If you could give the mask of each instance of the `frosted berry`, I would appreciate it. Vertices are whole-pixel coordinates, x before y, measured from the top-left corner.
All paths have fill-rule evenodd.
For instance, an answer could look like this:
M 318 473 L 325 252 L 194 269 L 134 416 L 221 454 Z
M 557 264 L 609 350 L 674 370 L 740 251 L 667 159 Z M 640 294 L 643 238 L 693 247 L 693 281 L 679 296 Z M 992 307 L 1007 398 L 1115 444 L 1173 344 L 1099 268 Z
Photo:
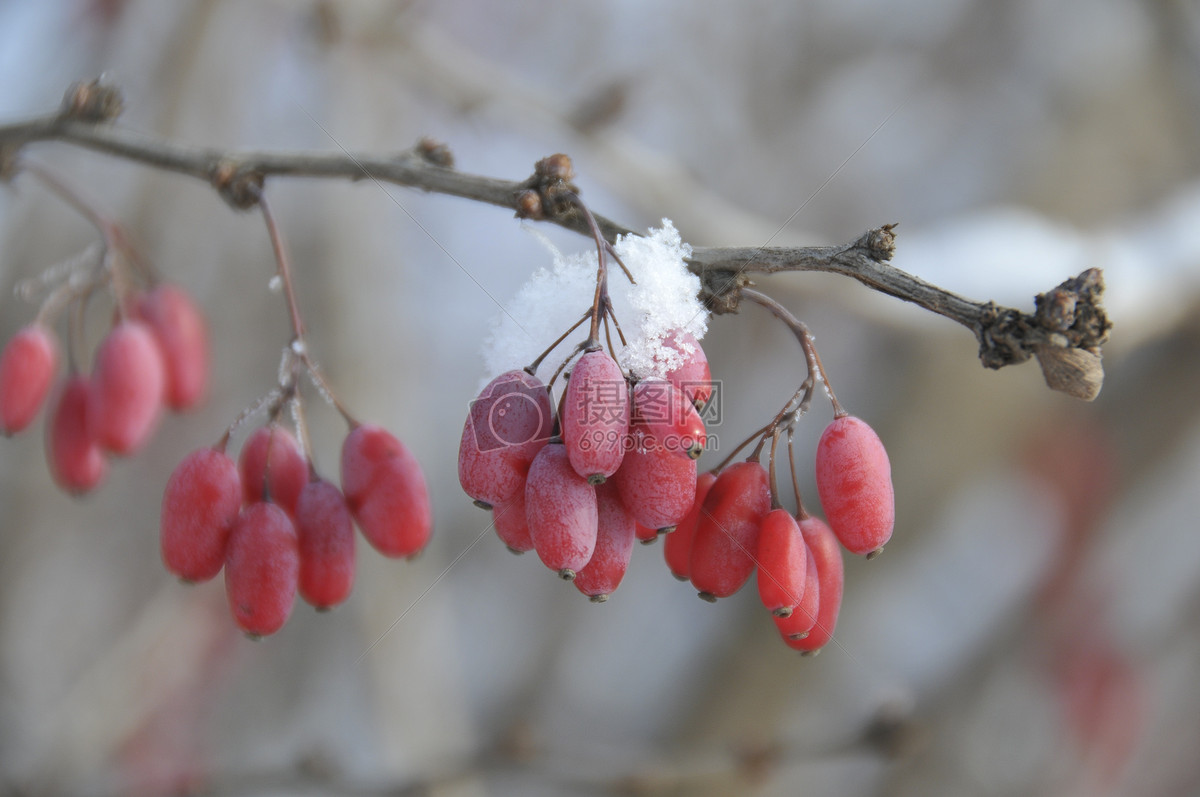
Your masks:
M 877 552 L 890 540 L 894 525 L 894 497 L 888 456 L 878 436 L 864 421 L 852 416 L 836 418 L 825 430 L 817 446 L 815 476 L 822 508 L 831 528 L 846 549 L 855 554 L 872 554 Z
M 757 539 L 762 520 L 770 509 L 770 496 L 767 472 L 757 461 L 735 463 L 722 471 L 702 504 L 699 522 L 693 540 L 689 566 L 691 582 L 705 599 L 712 599 L 731 596 L 740 588 L 754 571 Z
M 624 376 L 618 364 L 605 352 L 597 350 L 583 353 L 572 369 L 565 393 L 561 423 L 563 440 L 572 466 L 579 475 L 596 484 L 613 475 L 621 465 L 627 443 L 630 419 L 629 393 Z
M 647 448 L 632 447 L 626 454 L 620 468 L 613 477 L 625 505 L 636 521 L 644 526 L 656 529 L 668 529 L 676 526 L 688 512 L 695 500 L 696 464 L 694 460 L 674 454 L 655 445 L 650 441 Z
M 816 559 L 807 549 L 807 543 L 805 543 L 806 551 L 805 561 L 806 573 L 804 590 L 799 603 L 787 617 L 772 617 L 784 642 L 790 644 L 808 636 L 817 621 L 820 596 L 820 578 L 817 570 Z
M 208 385 L 210 361 L 207 324 L 201 311 L 186 291 L 174 285 L 161 285 L 139 298 L 135 309 L 136 315 L 150 327 L 162 352 L 165 368 L 165 386 L 164 401 L 173 410 L 186 410 L 196 407 L 203 399 Z
M 163 355 L 149 326 L 138 320 L 125 320 L 117 323 L 104 338 L 95 354 L 93 370 L 89 381 L 88 424 L 92 435 L 102 448 L 117 455 L 128 455 L 142 447 L 153 431 L 161 412 L 165 383 Z
M 309 466 L 294 436 L 283 425 L 271 424 L 255 430 L 243 444 L 238 463 L 246 505 L 266 500 L 279 505 L 290 515 L 295 516 L 297 504 L 301 492 L 309 481 Z
M 807 573 L 807 549 L 795 519 L 786 509 L 778 508 L 768 513 L 763 519 L 759 534 L 756 557 L 758 561 L 757 582 L 760 598 L 767 610 L 779 617 L 789 616 L 804 596 Z
M 175 468 L 167 482 L 161 507 L 160 546 L 164 563 L 168 571 L 185 581 L 199 582 L 211 579 L 220 571 L 224 563 L 229 534 L 242 506 L 242 487 L 236 464 L 222 451 L 206 447 L 191 453 Z
M 664 545 L 664 556 L 669 569 L 676 579 L 687 581 L 690 577 L 690 559 L 693 540 L 700 518 L 702 505 L 716 480 L 715 474 L 709 472 L 700 475 L 696 480 L 694 501 L 691 507 L 677 525 L 674 531 L 667 535 Z
M 47 427 L 46 440 L 46 456 L 50 471 L 56 482 L 66 491 L 79 494 L 89 491 L 99 485 L 107 475 L 108 465 L 106 456 L 90 433 L 87 420 L 88 414 L 89 386 L 86 377 L 74 376 L 67 379 L 54 402 Z
M 386 557 L 408 557 L 419 553 L 429 541 L 433 525 L 432 508 L 424 475 L 418 462 L 403 444 L 386 430 L 376 425 L 363 424 L 354 428 L 343 443 L 341 458 L 341 483 L 348 507 L 367 541 Z
M 524 487 L 525 476 L 534 457 L 552 434 L 554 419 L 549 392 L 539 379 L 521 370 L 505 372 L 490 383 L 471 404 L 460 441 L 458 465 L 459 480 L 465 492 L 475 500 L 493 506 L 511 501 Z
M 230 533 L 225 562 L 225 582 L 227 598 L 236 624 L 247 634 L 256 637 L 272 634 L 282 627 L 290 615 L 297 587 L 299 564 L 297 538 L 291 519 L 278 505 L 259 502 L 246 507 L 239 516 Z
M 509 502 L 495 505 L 492 510 L 493 524 L 498 536 L 513 553 L 523 553 L 534 548 L 527 517 L 524 485 L 522 481 L 522 487 Z
M 314 478 L 300 492 L 296 507 L 295 520 L 299 560 L 298 589 L 305 601 L 319 610 L 327 609 L 340 604 L 350 596 L 355 578 L 355 545 L 353 520 L 340 490 L 329 481 Z
M 573 469 L 564 445 L 551 443 L 540 451 L 530 467 L 525 497 L 527 519 L 534 547 L 543 563 L 569 580 L 590 561 L 596 545 L 598 522 L 596 489 Z
M 580 592 L 590 597 L 593 602 L 604 602 L 622 581 L 630 561 L 635 535 L 635 523 L 623 505 L 617 490 L 613 485 L 605 483 L 596 487 L 597 513 L 598 519 L 596 544 L 592 557 L 585 566 L 577 572 L 573 583 Z
M 41 324 L 33 324 L 18 331 L 0 353 L 0 433 L 7 435 L 15 434 L 28 426 L 37 415 L 51 388 L 58 361 L 58 346 L 52 331 Z
M 666 373 L 666 379 L 671 382 L 685 394 L 696 406 L 701 407 L 707 403 L 712 393 L 712 383 L 711 374 L 706 356 L 699 342 L 692 334 L 683 330 L 674 330 L 665 337 L 663 345 L 683 354 L 684 363 Z
M 640 381 L 633 389 L 632 410 L 635 422 L 641 424 L 647 435 L 647 446 L 664 450 L 672 454 L 696 460 L 702 454 L 706 440 L 704 423 L 692 402 L 669 381 L 651 378 Z
M 810 556 L 814 560 L 818 587 L 818 602 L 815 622 L 807 636 L 801 639 L 785 639 L 790 648 L 806 652 L 814 652 L 825 646 L 833 636 L 842 600 L 844 581 L 844 566 L 838 540 L 828 525 L 815 516 L 800 520 L 800 529 Z

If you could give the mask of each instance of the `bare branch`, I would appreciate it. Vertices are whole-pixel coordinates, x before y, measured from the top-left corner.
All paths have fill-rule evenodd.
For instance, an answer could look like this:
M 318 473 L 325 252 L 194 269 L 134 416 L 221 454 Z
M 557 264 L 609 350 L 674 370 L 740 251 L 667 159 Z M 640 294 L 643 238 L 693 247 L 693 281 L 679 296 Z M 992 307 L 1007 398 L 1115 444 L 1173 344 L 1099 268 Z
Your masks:
M 204 180 L 235 208 L 250 208 L 257 203 L 264 180 L 276 176 L 335 178 L 354 181 L 370 179 L 473 200 L 511 209 L 518 217 L 551 222 L 584 235 L 593 233 L 588 221 L 570 198 L 576 194 L 568 156 L 555 154 L 538 163 L 531 178 L 517 182 L 456 171 L 447 148 L 425 139 L 412 148 L 387 155 L 341 152 L 235 152 L 183 144 L 107 124 L 122 107 L 118 91 L 94 82 L 71 88 L 58 114 L 0 126 L 0 178 L 19 171 L 18 152 L 28 144 L 57 141 Z M 1112 327 L 1102 306 L 1103 280 L 1099 269 L 1090 269 L 1035 298 L 1036 309 L 1032 314 L 986 302 L 972 301 L 921 280 L 890 265 L 895 243 L 894 224 L 872 229 L 847 245 L 816 247 L 703 247 L 695 249 L 689 265 L 701 277 L 702 298 L 714 313 L 736 312 L 750 275 L 795 271 L 822 271 L 850 277 L 875 290 L 908 301 L 960 323 L 976 334 L 982 365 L 996 369 L 1037 357 L 1050 387 L 1090 401 L 1098 393 L 1103 377 L 1099 352 Z M 598 215 L 594 218 L 601 236 L 610 243 L 633 230 Z

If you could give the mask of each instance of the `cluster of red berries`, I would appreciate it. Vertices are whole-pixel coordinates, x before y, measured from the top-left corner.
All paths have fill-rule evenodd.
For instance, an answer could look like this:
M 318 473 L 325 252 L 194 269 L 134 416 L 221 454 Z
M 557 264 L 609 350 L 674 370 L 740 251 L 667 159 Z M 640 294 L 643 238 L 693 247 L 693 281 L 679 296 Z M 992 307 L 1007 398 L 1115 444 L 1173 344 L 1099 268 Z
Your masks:
M 328 610 L 349 598 L 355 575 L 355 521 L 371 545 L 388 557 L 412 557 L 425 548 L 432 531 L 432 509 L 424 476 L 417 462 L 402 443 L 380 426 L 355 425 L 343 443 L 341 458 L 341 489 L 320 477 L 289 430 L 273 422 L 254 431 L 244 443 L 236 464 L 225 452 L 228 435 L 215 446 L 195 450 L 171 473 L 162 502 L 161 551 L 168 571 L 191 583 L 209 580 L 224 568 L 227 597 L 236 623 L 250 636 L 266 636 L 280 629 L 290 615 L 296 591 L 317 610 Z
M 787 645 L 802 651 L 817 651 L 831 639 L 841 602 L 844 575 L 839 543 L 854 554 L 877 554 L 893 533 L 894 509 L 889 461 L 877 435 L 860 419 L 841 414 L 825 431 L 817 448 L 816 479 L 829 525 L 799 507 L 797 516 L 780 507 L 773 479 L 758 461 L 761 446 L 749 460 L 697 475 L 696 461 L 707 439 L 699 413 L 713 390 L 705 353 L 693 336 L 677 331 L 665 343 L 684 356 L 684 364 L 661 379 L 629 380 L 612 357 L 599 348 L 585 350 L 572 368 L 555 415 L 549 388 L 527 370 L 506 372 L 487 385 L 471 406 L 460 441 L 459 476 L 464 491 L 491 513 L 498 536 L 516 554 L 535 549 L 542 561 L 595 602 L 604 601 L 620 584 L 630 560 L 635 538 L 647 543 L 666 533 L 664 552 L 669 569 L 679 579 L 688 581 L 709 601 L 735 594 L 757 570 L 759 593 Z
M 690 580 L 705 600 L 733 595 L 757 570 L 757 587 L 762 604 L 769 610 L 786 645 L 802 652 L 815 652 L 824 646 L 833 635 L 842 599 L 844 571 L 840 548 L 870 557 L 878 553 L 891 536 L 894 525 L 894 501 L 888 457 L 878 437 L 866 423 L 850 415 L 837 418 L 825 429 L 817 448 L 815 473 L 821 504 L 829 520 L 828 524 L 800 508 L 795 516 L 779 505 L 767 471 L 755 458 L 698 477 L 695 506 L 665 543 L 664 554 L 671 573 L 681 580 Z
M 143 293 L 131 293 L 120 305 L 116 320 L 95 351 L 92 372 L 86 376 L 73 371 L 62 381 L 51 404 L 46 437 L 47 465 L 59 486 L 72 493 L 84 493 L 97 487 L 108 473 L 108 455 L 129 456 L 143 447 L 156 427 L 163 406 L 179 411 L 195 407 L 205 395 L 209 371 L 209 348 L 206 324 L 198 307 L 184 290 L 166 283 Z M 51 392 L 59 362 L 59 347 L 53 330 L 40 319 L 20 330 L 0 352 L 0 430 L 7 436 L 29 427 Z
M 693 336 L 679 331 L 665 341 L 683 356 L 684 362 L 661 379 L 645 379 L 631 386 L 616 361 L 600 348 L 585 350 L 573 366 L 555 416 L 547 386 L 526 371 L 510 371 L 494 379 L 471 405 L 460 442 L 459 477 L 464 490 L 481 506 L 492 511 L 496 531 L 513 552 L 536 551 L 543 562 L 595 601 L 603 601 L 619 585 L 629 561 L 635 536 L 652 537 L 675 526 L 693 505 L 697 462 L 706 442 L 705 427 L 695 404 L 705 404 L 711 393 L 711 378 L 703 351 Z

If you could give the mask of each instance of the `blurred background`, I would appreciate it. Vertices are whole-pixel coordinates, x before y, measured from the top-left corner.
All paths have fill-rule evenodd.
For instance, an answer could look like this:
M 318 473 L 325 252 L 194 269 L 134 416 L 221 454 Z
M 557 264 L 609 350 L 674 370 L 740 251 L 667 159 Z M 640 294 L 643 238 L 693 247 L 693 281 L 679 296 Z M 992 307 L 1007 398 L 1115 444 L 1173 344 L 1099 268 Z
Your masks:
M 449 144 L 461 170 L 519 181 L 547 153 L 569 152 L 590 207 L 639 230 L 669 217 L 692 245 L 832 244 L 899 221 L 896 266 L 971 298 L 1031 309 L 1034 295 L 1093 265 L 1105 269 L 1114 333 L 1104 352 L 1107 382 L 1093 405 L 1048 391 L 1035 364 L 985 372 L 968 330 L 838 277 L 794 273 L 759 283 L 810 325 L 842 403 L 877 428 L 891 455 L 899 521 L 885 556 L 850 562 L 837 642 L 812 660 L 785 649 L 751 589 L 711 606 L 667 574 L 660 546 L 637 547 L 626 581 L 607 604 L 593 605 L 530 557 L 511 557 L 456 484 L 456 441 L 481 373 L 479 346 L 501 304 L 550 256 L 537 238 L 498 208 L 372 183 L 278 178 L 268 186 L 294 261 L 312 351 L 355 414 L 396 432 L 423 462 L 435 501 L 436 539 L 417 562 L 390 562 L 361 544 L 355 596 L 329 615 L 300 604 L 280 634 L 255 644 L 230 621 L 221 580 L 184 587 L 162 569 L 157 540 L 159 501 L 168 473 L 187 452 L 215 441 L 240 410 L 271 388 L 289 329 L 260 217 L 232 211 L 202 183 L 53 143 L 27 149 L 123 224 L 164 276 L 196 294 L 212 320 L 215 385 L 203 410 L 168 418 L 143 454 L 114 464 L 106 486 L 81 500 L 59 493 L 44 468 L 41 428 L 0 443 L 0 794 L 464 794 L 1179 795 L 1200 793 L 1200 369 L 1200 7 L 1190 0 L 979 0 L 530 3 L 267 0 L 0 0 L 0 121 L 53 112 L 68 83 L 104 74 L 126 93 L 126 126 L 192 143 L 233 148 L 398 151 L 427 134 Z M 714 319 L 704 344 L 725 397 L 718 437 L 726 449 L 770 418 L 802 378 L 802 361 L 788 332 L 755 308 Z M 94 243 L 94 231 L 33 181 L 19 177 L 0 192 L 0 334 L 6 339 L 37 312 L 13 288 Z M 312 396 L 316 467 L 333 476 L 345 424 Z M 819 401 L 800 426 L 801 488 L 812 497 L 811 450 L 831 411 Z M 585 238 L 537 227 L 565 251 L 585 249 Z

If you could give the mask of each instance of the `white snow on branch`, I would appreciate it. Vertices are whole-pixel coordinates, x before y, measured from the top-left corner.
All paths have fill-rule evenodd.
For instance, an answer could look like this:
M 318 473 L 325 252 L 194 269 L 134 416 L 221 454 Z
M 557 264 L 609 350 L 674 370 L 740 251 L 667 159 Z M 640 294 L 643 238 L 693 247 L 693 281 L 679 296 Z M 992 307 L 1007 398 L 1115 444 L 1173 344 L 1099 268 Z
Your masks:
M 700 288 L 699 278 L 687 270 L 685 259 L 692 253 L 668 218 L 660 229 L 651 229 L 648 236 L 622 236 L 614 247 L 636 283 L 632 286 L 613 258 L 608 258 L 608 287 L 614 310 L 628 344 L 622 348 L 615 329 L 611 336 L 621 365 L 636 377 L 661 376 L 682 362 L 682 353 L 661 344 L 666 334 L 681 328 L 701 340 L 707 329 L 708 313 L 697 298 Z M 525 367 L 592 306 L 597 276 L 597 253 L 594 249 L 565 257 L 554 249 L 552 266 L 537 270 L 497 318 L 484 345 L 485 381 L 509 370 Z M 546 378 L 588 333 L 587 320 L 545 360 L 539 375 Z M 605 343 L 603 328 L 600 342 Z

